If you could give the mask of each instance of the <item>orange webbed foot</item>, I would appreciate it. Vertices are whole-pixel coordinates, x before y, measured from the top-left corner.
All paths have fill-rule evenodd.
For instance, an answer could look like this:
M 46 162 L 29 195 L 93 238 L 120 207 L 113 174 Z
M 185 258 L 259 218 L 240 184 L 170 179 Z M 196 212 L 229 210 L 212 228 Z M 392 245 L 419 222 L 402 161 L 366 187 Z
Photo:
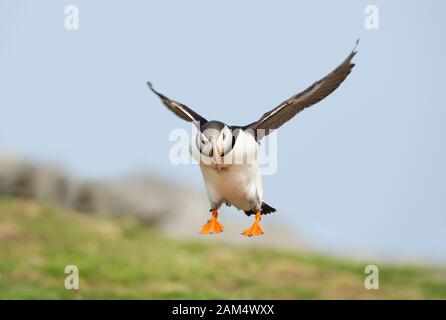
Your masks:
M 254 224 L 249 228 L 245 230 L 242 234 L 244 236 L 250 237 L 254 236 L 258 236 L 264 234 L 264 232 L 261 226 L 260 227 L 261 213 L 257 211 Z
M 218 214 L 217 210 L 213 210 L 215 211 L 212 211 L 212 216 L 210 220 L 203 226 L 200 232 L 202 234 L 213 234 L 213 233 L 217 234 L 223 232 L 224 228 L 222 224 L 217 220 Z

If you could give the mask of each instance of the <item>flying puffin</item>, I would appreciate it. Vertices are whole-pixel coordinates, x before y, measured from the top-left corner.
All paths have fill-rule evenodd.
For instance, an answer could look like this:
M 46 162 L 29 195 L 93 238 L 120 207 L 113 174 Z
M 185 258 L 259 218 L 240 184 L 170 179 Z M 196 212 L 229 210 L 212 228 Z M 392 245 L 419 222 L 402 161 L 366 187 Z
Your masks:
M 216 120 L 209 121 L 182 103 L 172 100 L 155 90 L 150 82 L 147 83 L 150 89 L 160 98 L 164 105 L 182 119 L 194 123 L 198 130 L 195 138 L 190 143 L 189 150 L 191 154 L 199 163 L 210 203 L 211 218 L 201 229 L 200 234 L 217 234 L 223 231 L 223 225 L 217 220 L 218 210 L 222 204 L 232 205 L 239 210 L 243 210 L 248 216 L 255 215 L 255 220 L 252 226 L 244 231 L 242 235 L 250 237 L 260 235 L 264 233 L 260 224 L 261 216 L 277 210 L 264 202 L 263 197 L 260 169 L 258 162 L 259 141 L 273 130 L 278 128 L 301 111 L 321 101 L 337 89 L 350 73 L 355 64 L 351 62 L 357 52 L 356 48 L 358 40 L 353 50 L 339 66 L 323 78 L 313 84 L 305 90 L 293 96 L 262 116 L 259 120 L 244 126 L 232 126 Z

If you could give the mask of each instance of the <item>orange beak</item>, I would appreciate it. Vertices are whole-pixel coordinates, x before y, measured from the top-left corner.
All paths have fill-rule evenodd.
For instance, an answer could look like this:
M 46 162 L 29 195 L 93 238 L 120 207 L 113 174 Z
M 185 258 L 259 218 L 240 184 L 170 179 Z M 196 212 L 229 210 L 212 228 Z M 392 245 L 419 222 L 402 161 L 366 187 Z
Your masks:
M 215 142 L 212 143 L 213 153 L 213 159 L 218 171 L 220 171 L 221 170 L 222 158 L 219 150 Z

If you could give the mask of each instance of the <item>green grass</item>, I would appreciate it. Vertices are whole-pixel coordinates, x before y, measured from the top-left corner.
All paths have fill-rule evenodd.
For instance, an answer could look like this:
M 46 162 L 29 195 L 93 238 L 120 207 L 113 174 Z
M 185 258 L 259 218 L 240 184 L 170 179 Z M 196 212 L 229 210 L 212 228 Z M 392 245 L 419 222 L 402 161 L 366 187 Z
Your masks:
M 335 259 L 308 253 L 210 243 L 203 241 L 192 241 L 172 240 L 131 220 L 110 218 L 80 214 L 43 206 L 31 201 L 0 199 L 0 299 L 97 299 L 101 298 L 148 299 L 293 299 L 370 298 L 374 299 L 413 298 L 446 298 L 446 270 L 416 266 L 396 266 L 380 265 L 380 290 L 366 290 L 364 286 L 364 268 L 369 262 L 354 262 Z M 80 290 L 68 290 L 64 288 L 65 270 L 66 265 L 77 265 L 80 276 Z

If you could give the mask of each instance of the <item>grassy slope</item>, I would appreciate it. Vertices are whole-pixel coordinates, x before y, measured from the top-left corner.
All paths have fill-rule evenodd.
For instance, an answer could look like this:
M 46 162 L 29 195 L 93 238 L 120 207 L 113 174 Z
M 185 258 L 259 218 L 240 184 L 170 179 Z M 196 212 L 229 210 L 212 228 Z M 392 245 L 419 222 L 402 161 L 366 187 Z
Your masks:
M 0 199 L 0 299 L 41 298 L 48 299 L 71 298 L 188 298 L 192 299 L 211 298 L 255 298 L 415 298 L 446 298 L 446 271 L 412 266 L 380 266 L 380 289 L 373 291 L 365 290 L 363 284 L 365 263 L 346 262 L 307 253 L 291 253 L 268 249 L 244 247 L 189 241 L 170 240 L 147 228 L 142 227 L 130 220 L 118 220 L 67 212 L 41 206 L 33 202 Z M 80 291 L 71 291 L 64 289 L 65 265 L 76 264 L 80 271 Z

